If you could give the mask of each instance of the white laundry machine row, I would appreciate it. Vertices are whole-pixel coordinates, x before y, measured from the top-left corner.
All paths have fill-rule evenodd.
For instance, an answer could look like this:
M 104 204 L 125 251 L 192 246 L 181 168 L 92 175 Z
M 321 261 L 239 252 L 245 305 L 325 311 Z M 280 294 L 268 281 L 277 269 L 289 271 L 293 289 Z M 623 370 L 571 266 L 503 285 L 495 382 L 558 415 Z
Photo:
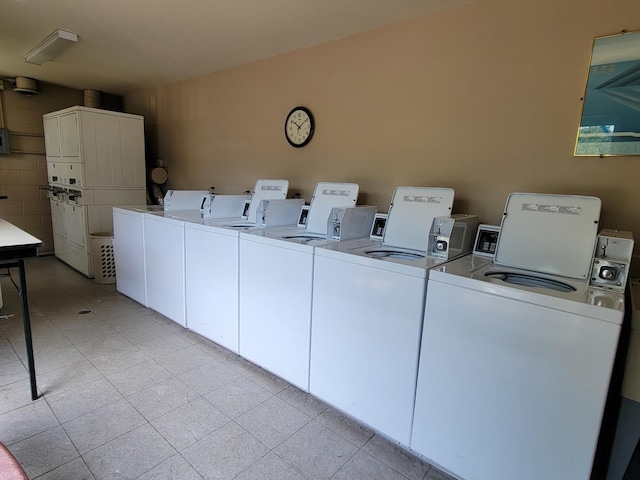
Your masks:
M 119 292 L 148 307 L 147 294 L 147 278 L 145 254 L 144 218 L 147 213 L 158 213 L 174 211 L 190 211 L 199 213 L 209 194 L 208 191 L 184 191 L 168 190 L 165 196 L 163 205 L 148 205 L 113 207 L 113 225 L 114 233 L 113 246 L 116 271 L 116 287 Z
M 470 255 L 431 269 L 426 299 L 414 417 L 410 449 L 460 479 L 488 480 L 536 479 L 589 480 L 624 313 L 624 298 L 620 292 L 590 287 L 589 282 L 600 211 L 600 200 L 592 197 L 536 194 L 511 194 L 507 200 L 494 262 L 479 261 Z
M 175 192 L 164 204 L 170 204 L 170 211 L 147 213 L 144 219 L 145 256 L 147 279 L 147 296 L 148 306 L 183 326 L 188 327 L 187 310 L 187 284 L 191 287 L 197 282 L 203 280 L 200 269 L 190 268 L 187 272 L 187 248 L 185 234 L 185 225 L 189 224 L 191 235 L 197 235 L 191 227 L 198 224 L 209 228 L 216 222 L 230 219 L 245 220 L 248 211 L 255 212 L 263 199 L 285 199 L 288 189 L 288 180 L 279 180 L 261 179 L 257 181 L 252 195 L 212 195 L 206 194 L 196 210 L 173 211 L 174 208 L 182 208 L 183 203 L 178 203 Z M 207 321 L 212 318 L 201 308 L 203 303 L 202 290 L 191 290 L 192 321 L 196 332 L 211 334 Z M 216 243 L 216 247 L 223 250 L 216 252 L 209 250 L 210 255 L 219 258 L 226 254 L 237 255 L 237 250 L 225 250 L 223 241 Z M 223 326 L 224 341 L 228 347 L 237 351 L 237 341 L 228 336 L 228 328 Z M 204 256 L 189 248 L 189 255 L 196 257 L 189 260 L 189 267 L 193 267 Z M 237 306 L 237 295 L 229 300 Z M 237 316 L 226 321 L 237 324 Z M 233 232 L 237 242 L 237 232 Z M 210 293 L 206 298 L 211 299 Z M 221 302 L 226 306 L 226 301 Z
M 295 385 L 305 391 L 309 390 L 309 360 L 311 325 L 311 310 L 314 248 L 319 245 L 337 241 L 327 238 L 327 228 L 329 217 L 334 207 L 355 207 L 358 193 L 358 185 L 350 183 L 331 183 L 321 182 L 316 185 L 309 208 L 306 225 L 302 227 L 277 227 L 240 233 L 239 290 L 239 354 Z M 359 237 L 368 235 L 375 213 L 375 206 L 361 209 L 368 221 L 355 221 L 360 227 Z
M 284 200 L 288 190 L 288 180 L 266 180 L 262 179 L 257 181 L 250 202 L 246 203 L 245 215 L 233 217 L 207 219 L 203 221 L 185 221 L 184 226 L 186 326 L 191 330 L 211 340 L 236 353 L 238 352 L 238 266 L 239 232 L 262 227 L 255 222 L 260 207 L 265 201 L 278 200 L 273 205 L 293 204 L 295 212 L 287 218 L 278 217 L 278 220 L 292 223 L 296 222 L 304 200 Z
M 114 254 L 116 269 L 116 283 L 118 291 L 153 309 L 184 326 L 186 321 L 185 313 L 184 224 L 185 220 L 202 222 L 205 216 L 219 215 L 228 216 L 235 212 L 242 212 L 247 196 L 219 195 L 215 201 L 207 191 L 179 191 L 169 190 L 165 196 L 164 207 L 148 206 L 113 208 L 114 226 Z
M 148 308 L 146 285 L 146 275 L 144 233 L 144 214 L 150 211 L 162 211 L 162 206 L 142 206 L 138 207 L 113 207 L 113 222 L 114 234 L 113 243 L 114 259 L 116 267 L 116 285 L 117 291 L 127 296 Z
M 455 192 L 448 188 L 414 187 L 398 187 L 394 192 L 382 241 L 367 239 L 355 240 L 316 247 L 314 256 L 310 383 L 309 388 L 312 394 L 365 423 L 387 437 L 407 447 L 410 442 L 425 294 L 429 269 L 446 261 L 448 243 L 459 243 L 459 254 L 470 251 L 477 225 L 477 216 L 457 216 L 458 227 L 455 236 L 444 237 L 438 227 L 432 229 L 434 218 L 445 216 L 449 222 Z M 427 254 L 430 232 L 439 237 L 441 255 L 435 257 Z

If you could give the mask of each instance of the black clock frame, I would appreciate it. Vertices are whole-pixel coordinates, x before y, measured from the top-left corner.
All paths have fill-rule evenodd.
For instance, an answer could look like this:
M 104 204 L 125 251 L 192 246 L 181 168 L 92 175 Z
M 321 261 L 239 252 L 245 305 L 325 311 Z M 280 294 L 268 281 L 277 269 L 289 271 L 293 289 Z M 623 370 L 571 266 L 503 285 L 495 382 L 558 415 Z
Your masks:
M 287 141 L 292 147 L 296 148 L 300 148 L 306 146 L 311 140 L 314 134 L 315 130 L 315 121 L 313 115 L 309 109 L 303 106 L 297 106 L 292 109 L 287 115 L 285 120 L 284 129 L 285 137 Z M 299 144 L 292 142 L 287 133 L 287 126 L 289 121 L 292 114 L 298 110 L 302 110 L 308 115 L 310 124 L 310 131 L 309 135 L 305 141 Z

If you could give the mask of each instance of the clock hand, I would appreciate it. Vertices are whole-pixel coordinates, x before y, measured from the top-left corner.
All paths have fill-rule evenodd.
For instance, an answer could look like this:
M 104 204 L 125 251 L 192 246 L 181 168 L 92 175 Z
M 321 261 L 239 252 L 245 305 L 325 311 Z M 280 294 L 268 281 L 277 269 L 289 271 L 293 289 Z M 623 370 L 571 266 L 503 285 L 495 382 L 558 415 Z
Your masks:
M 291 120 L 292 124 L 293 122 L 295 126 L 296 125 L 299 130 L 301 127 L 301 125 L 299 125 L 293 120 Z
M 304 126 L 304 123 L 308 121 L 308 118 L 306 119 L 300 124 L 299 129 L 303 124 Z

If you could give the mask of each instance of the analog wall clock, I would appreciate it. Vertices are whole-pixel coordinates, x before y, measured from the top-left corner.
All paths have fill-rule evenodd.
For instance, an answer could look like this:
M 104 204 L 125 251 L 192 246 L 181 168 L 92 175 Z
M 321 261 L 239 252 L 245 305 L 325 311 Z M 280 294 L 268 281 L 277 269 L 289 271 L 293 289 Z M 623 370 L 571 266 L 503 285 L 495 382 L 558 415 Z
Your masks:
M 313 115 L 306 107 L 299 106 L 292 109 L 286 117 L 284 128 L 286 138 L 290 145 L 297 148 L 307 145 L 313 136 L 315 127 Z

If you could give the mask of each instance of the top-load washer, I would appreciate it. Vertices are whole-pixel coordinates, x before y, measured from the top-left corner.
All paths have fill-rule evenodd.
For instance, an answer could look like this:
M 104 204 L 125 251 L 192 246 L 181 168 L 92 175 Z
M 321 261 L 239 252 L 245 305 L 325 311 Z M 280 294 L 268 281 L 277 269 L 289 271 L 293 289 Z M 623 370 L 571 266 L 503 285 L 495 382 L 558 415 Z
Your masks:
M 186 309 L 186 327 L 234 352 L 238 353 L 238 252 L 239 232 L 257 227 L 255 221 L 258 209 L 262 202 L 272 200 L 285 201 L 288 189 L 288 181 L 280 179 L 259 179 L 256 183 L 251 198 L 247 201 L 246 206 L 236 217 L 210 218 L 197 222 L 186 220 L 184 224 L 185 260 Z M 220 213 L 216 211 L 216 203 L 225 196 L 215 196 L 211 204 L 213 217 L 219 217 Z M 295 201 L 299 210 L 304 200 Z M 297 215 L 288 222 L 293 224 L 297 219 Z
M 208 191 L 170 190 L 166 192 L 164 206 L 150 205 L 123 207 L 113 207 L 114 238 L 113 242 L 114 258 L 116 269 L 116 287 L 119 292 L 148 307 L 147 294 L 144 229 L 144 218 L 147 213 L 157 212 L 184 211 L 193 211 L 199 213 L 208 195 Z
M 165 194 L 165 210 L 169 205 L 169 209 L 162 212 L 150 212 L 144 215 L 144 234 L 147 296 L 148 306 L 186 328 L 186 257 L 185 224 L 200 224 L 210 219 L 240 216 L 249 197 L 248 195 L 217 195 L 205 194 L 197 208 L 190 210 L 173 210 L 185 204 L 177 201 L 177 191 L 169 198 Z
M 599 198 L 567 195 L 516 193 L 508 197 L 493 262 L 478 262 L 470 255 L 431 270 L 427 293 L 411 445 L 413 451 L 461 479 L 488 480 L 535 480 L 540 479 L 589 480 L 624 312 L 624 298 L 620 292 L 590 287 L 589 283 L 601 205 Z
M 394 191 L 382 240 L 361 239 L 316 247 L 314 257 L 310 384 L 311 393 L 370 426 L 387 437 L 405 446 L 409 446 L 426 284 L 429 269 L 446 261 L 442 256 L 427 255 L 430 233 L 434 232 L 434 219 L 445 216 L 450 220 L 455 190 L 448 188 L 414 187 L 398 187 Z M 468 226 L 465 250 L 469 250 L 474 237 L 477 217 L 457 216 L 458 224 Z
M 240 232 L 239 291 L 239 353 L 244 357 L 281 377 L 308 392 L 313 258 L 314 246 L 332 241 L 327 239 L 327 224 L 332 207 L 355 207 L 359 186 L 352 183 L 333 183 L 321 182 L 316 185 L 308 213 L 306 227 L 277 227 Z

